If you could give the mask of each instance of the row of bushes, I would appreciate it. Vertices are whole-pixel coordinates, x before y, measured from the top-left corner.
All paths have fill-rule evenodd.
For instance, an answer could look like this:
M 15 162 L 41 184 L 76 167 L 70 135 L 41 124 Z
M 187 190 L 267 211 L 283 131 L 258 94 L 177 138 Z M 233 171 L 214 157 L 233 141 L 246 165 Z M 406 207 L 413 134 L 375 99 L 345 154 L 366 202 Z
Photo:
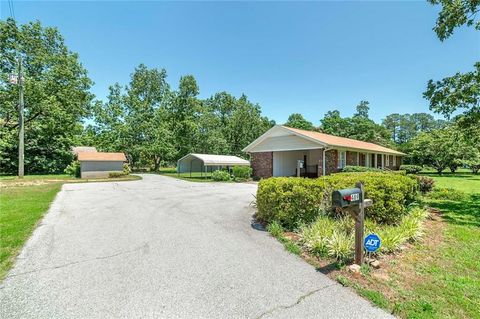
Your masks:
M 355 183 L 360 181 L 364 183 L 365 189 L 365 197 L 373 200 L 373 206 L 366 208 L 366 216 L 376 222 L 392 224 L 399 221 L 405 213 L 407 205 L 415 200 L 418 188 L 416 179 L 405 175 L 376 172 L 366 172 L 364 173 L 342 173 L 321 177 L 317 179 L 291 178 L 280 177 L 261 180 L 258 187 L 256 202 L 257 208 L 257 219 L 267 223 L 277 221 L 287 229 L 293 229 L 304 223 L 309 223 L 313 221 L 322 213 L 333 213 L 331 206 L 331 195 L 334 190 L 354 187 Z
M 392 171 L 388 169 L 383 169 L 371 167 L 357 166 L 352 166 L 346 165 L 342 170 L 342 172 L 387 172 L 398 173 L 402 174 L 404 170 L 407 174 L 418 174 L 422 169 L 422 167 L 417 165 L 401 165 L 399 169 L 399 171 Z
M 234 166 L 232 169 L 232 174 L 225 170 L 218 170 L 213 172 L 212 175 L 212 179 L 216 181 L 228 181 L 232 179 L 236 181 L 245 181 L 250 179 L 252 172 L 252 168 L 247 166 Z

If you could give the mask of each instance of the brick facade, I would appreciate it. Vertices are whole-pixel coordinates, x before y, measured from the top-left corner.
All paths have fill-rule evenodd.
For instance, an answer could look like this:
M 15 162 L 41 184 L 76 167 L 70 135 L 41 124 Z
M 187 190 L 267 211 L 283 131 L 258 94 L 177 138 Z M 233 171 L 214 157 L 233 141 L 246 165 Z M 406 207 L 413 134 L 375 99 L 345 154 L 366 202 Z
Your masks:
M 267 178 L 272 177 L 273 173 L 273 152 L 260 152 L 256 153 L 251 153 L 251 165 L 253 172 L 253 177 L 263 178 Z
M 357 160 L 357 152 L 347 151 L 346 154 L 346 165 L 351 166 L 356 166 L 358 165 Z
M 336 150 L 329 150 L 325 152 L 326 168 L 326 175 L 337 172 L 339 171 L 338 166 L 338 151 Z

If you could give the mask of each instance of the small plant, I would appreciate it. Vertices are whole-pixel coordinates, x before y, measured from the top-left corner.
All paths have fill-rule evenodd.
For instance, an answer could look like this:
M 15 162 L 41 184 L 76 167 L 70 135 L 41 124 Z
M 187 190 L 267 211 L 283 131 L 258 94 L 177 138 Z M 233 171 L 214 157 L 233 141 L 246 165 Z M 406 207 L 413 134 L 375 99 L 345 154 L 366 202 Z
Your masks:
M 398 250 L 400 246 L 408 240 L 405 235 L 398 231 L 397 227 L 391 226 L 380 227 L 377 233 L 381 239 L 381 244 L 380 251 L 386 253 L 390 253 Z
M 407 174 L 417 174 L 422 170 L 422 166 L 414 165 L 401 165 L 399 169 L 405 171 L 406 171 Z
M 125 175 L 129 175 L 131 172 L 131 168 L 129 164 L 128 163 L 124 163 L 123 166 L 123 172 Z
M 418 186 L 419 184 L 419 189 L 422 194 L 425 194 L 431 191 L 432 191 L 433 187 L 434 187 L 435 183 L 434 179 L 429 177 L 423 176 L 417 176 Z
M 427 197 L 433 199 L 442 200 L 446 200 L 459 201 L 463 200 L 467 197 L 466 193 L 455 189 L 449 188 L 434 188 L 433 191 L 428 194 Z
M 286 239 L 283 243 L 286 250 L 296 255 L 300 255 L 301 253 L 301 248 L 294 242 L 290 240 Z
M 217 170 L 212 173 L 212 179 L 215 181 L 228 181 L 231 179 L 230 175 L 227 171 L 221 170 Z
M 327 247 L 328 255 L 340 261 L 345 261 L 349 259 L 353 255 L 354 239 L 352 235 L 348 235 L 343 232 L 335 230 L 332 235 L 328 240 Z
M 362 275 L 366 276 L 370 274 L 372 270 L 372 268 L 367 264 L 362 264 L 360 268 L 360 273 L 361 271 Z
M 234 166 L 232 169 L 232 173 L 234 178 L 236 181 L 249 180 L 251 177 L 252 172 L 252 168 L 248 166 Z
M 278 238 L 282 236 L 284 231 L 283 227 L 276 221 L 274 221 L 267 226 L 267 230 L 273 237 Z
M 308 226 L 302 229 L 302 236 L 303 242 L 305 247 L 315 255 L 324 256 L 328 254 L 327 246 L 329 238 L 331 237 L 335 228 L 335 220 L 324 215 L 320 215 L 315 222 Z
M 72 176 L 79 178 L 80 178 L 81 174 L 81 169 L 80 162 L 76 160 L 75 159 L 72 163 L 65 168 L 64 172 L 69 175 Z
M 118 178 L 123 177 L 127 175 L 129 175 L 122 172 L 109 172 L 108 177 L 111 178 Z

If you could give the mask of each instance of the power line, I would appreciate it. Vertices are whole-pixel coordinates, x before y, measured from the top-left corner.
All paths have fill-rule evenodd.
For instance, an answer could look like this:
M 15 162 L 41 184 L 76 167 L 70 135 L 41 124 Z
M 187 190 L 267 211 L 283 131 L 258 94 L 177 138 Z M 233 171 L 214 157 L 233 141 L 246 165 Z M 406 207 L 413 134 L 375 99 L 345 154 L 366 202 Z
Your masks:
M 15 20 L 16 20 L 15 16 L 15 12 L 13 2 L 13 0 L 9 0 L 6 2 L 8 2 L 10 13 L 10 17 L 14 19 Z

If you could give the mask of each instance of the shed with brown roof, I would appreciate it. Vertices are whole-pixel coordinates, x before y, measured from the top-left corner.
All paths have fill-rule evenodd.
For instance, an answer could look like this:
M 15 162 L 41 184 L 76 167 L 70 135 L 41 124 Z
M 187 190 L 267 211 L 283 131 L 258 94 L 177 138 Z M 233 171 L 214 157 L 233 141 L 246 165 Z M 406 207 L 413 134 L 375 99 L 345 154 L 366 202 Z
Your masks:
M 127 160 L 124 153 L 95 152 L 80 152 L 77 156 L 79 162 L 81 167 L 81 178 L 104 178 L 108 177 L 111 172 L 123 172 L 123 165 Z
M 346 165 L 372 167 L 394 170 L 398 170 L 401 164 L 404 153 L 376 144 L 318 132 L 304 130 L 278 125 L 273 127 L 242 150 L 251 155 L 251 164 L 254 176 L 260 177 L 283 176 L 302 176 L 315 177 L 341 171 Z

